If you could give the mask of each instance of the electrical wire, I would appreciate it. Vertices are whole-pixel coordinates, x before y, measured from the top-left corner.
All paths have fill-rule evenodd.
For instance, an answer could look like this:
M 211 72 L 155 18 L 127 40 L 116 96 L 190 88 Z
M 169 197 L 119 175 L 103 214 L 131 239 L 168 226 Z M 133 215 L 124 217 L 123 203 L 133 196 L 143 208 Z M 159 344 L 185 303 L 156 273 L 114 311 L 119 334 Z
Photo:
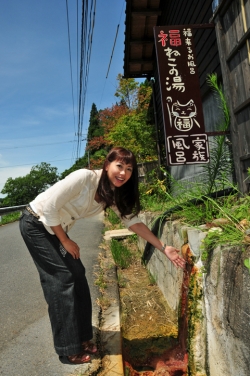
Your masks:
M 85 77 L 84 84 L 84 94 L 83 101 L 81 127 L 81 132 L 82 132 L 84 113 L 85 105 L 87 89 L 88 85 L 89 70 L 90 66 L 91 51 L 92 49 L 93 35 L 95 23 L 95 22 L 96 1 L 97 0 L 93 0 L 91 4 L 90 15 L 89 23 L 88 40 L 86 58 L 85 72 L 84 79 Z
M 95 20 L 96 0 L 92 1 L 89 8 L 88 0 L 82 0 L 82 16 L 81 39 L 81 46 L 80 69 L 79 92 L 78 108 L 78 112 L 77 147 L 77 158 L 80 158 L 80 153 L 82 133 L 84 113 L 86 96 L 88 79 L 90 61 L 92 45 L 93 29 L 94 31 Z
M 78 128 L 78 132 L 77 137 L 78 135 L 77 152 L 77 158 L 81 157 L 80 156 L 81 146 L 81 142 L 80 142 L 82 135 L 83 120 L 85 103 L 86 87 L 85 89 L 86 77 L 86 58 L 88 43 L 87 35 L 88 19 L 88 0 L 85 0 L 85 5 L 83 0 L 82 5 L 83 3 L 82 10 L 82 22 L 81 45 L 81 53 L 80 76 L 80 89 L 79 102 L 79 106 L 78 113 L 79 111 Z
M 110 70 L 111 62 L 113 57 L 113 53 L 115 48 L 117 37 L 119 29 L 119 26 L 121 25 L 118 24 L 117 28 L 114 42 L 112 50 L 109 64 L 106 76 L 106 80 L 108 78 L 109 70 Z
M 90 64 L 92 47 L 93 39 L 93 35 L 95 24 L 96 4 L 96 0 L 82 0 L 81 24 L 80 37 L 80 47 L 79 49 L 78 28 L 79 30 L 78 21 L 79 17 L 78 12 L 78 0 L 77 1 L 77 81 L 79 85 L 77 88 L 77 97 L 78 107 L 77 112 L 78 116 L 77 123 L 77 130 L 75 134 L 76 138 L 77 138 L 76 149 L 74 157 L 76 160 L 80 158 L 81 150 L 81 146 L 83 126 L 84 114 L 88 81 Z M 124 0 L 120 16 L 119 24 L 118 24 L 109 63 L 102 95 L 103 96 L 105 86 L 109 73 L 114 53 L 119 30 L 120 23 L 124 10 L 125 1 Z M 78 56 L 78 52 L 80 52 L 80 61 L 78 66 L 79 57 Z
M 76 50 L 77 57 L 76 62 L 77 66 L 76 71 L 76 81 L 78 84 L 79 80 L 79 0 L 76 0 L 76 35 L 77 39 Z M 76 150 L 77 144 L 75 144 L 73 148 L 71 165 L 76 158 Z M 77 83 L 77 100 L 79 96 L 79 87 Z M 75 137 L 77 136 L 75 130 Z
M 100 103 L 99 107 L 101 107 L 101 104 L 104 92 L 105 87 L 111 65 L 116 44 L 117 36 L 118 36 L 119 28 L 121 20 L 121 19 L 123 12 L 125 3 L 124 1 L 122 8 L 120 16 L 119 23 L 117 27 L 116 33 L 115 37 L 111 54 L 110 59 L 106 76 L 103 89 L 102 91 L 101 100 L 100 98 Z
M 72 66 L 71 50 L 70 35 L 69 19 L 68 8 L 68 0 L 66 0 L 66 5 L 67 23 L 68 40 L 69 52 L 70 67 L 71 83 L 71 88 L 72 96 L 73 110 L 74 124 L 74 128 L 75 126 L 75 113 L 74 96 L 73 83 Z
M 0 169 L 7 168 L 18 167 L 25 166 L 36 165 L 41 163 L 41 160 L 40 162 L 32 163 L 18 165 L 4 166 L 0 166 Z M 69 158 L 65 159 L 59 160 L 54 160 L 46 161 L 46 163 L 53 162 L 57 162 L 69 160 L 71 159 Z
M 68 2 L 67 0 L 66 1 L 66 7 L 67 23 L 68 41 L 69 51 L 70 67 L 71 83 L 72 99 L 73 107 L 74 127 L 74 132 L 76 136 L 76 117 L 75 108 L 74 89 L 73 81 L 72 64 L 72 60 L 71 43 L 70 30 L 69 21 Z M 77 23 L 76 21 L 77 27 L 77 39 L 78 37 L 78 0 L 76 0 L 76 13 Z M 73 163 L 75 152 L 75 146 L 73 146 L 72 155 L 72 159 L 71 163 Z M 77 58 L 77 64 L 78 62 L 78 56 Z M 77 47 L 77 52 L 78 50 L 78 45 Z
M 1 147 L 1 150 L 12 149 L 18 149 L 23 148 L 34 147 L 45 146 L 58 144 L 71 143 L 76 142 L 76 140 L 72 140 L 74 141 L 57 142 L 53 143 L 39 144 L 26 145 L 22 146 L 10 147 Z
M 78 110 L 78 123 L 77 142 L 77 158 L 79 154 L 79 142 L 81 125 L 81 117 L 82 97 L 82 78 L 83 72 L 84 52 L 84 28 L 85 20 L 84 15 L 85 17 L 84 6 L 84 0 L 82 2 L 82 16 L 81 35 L 81 49 L 80 68 L 80 74 L 79 91 Z

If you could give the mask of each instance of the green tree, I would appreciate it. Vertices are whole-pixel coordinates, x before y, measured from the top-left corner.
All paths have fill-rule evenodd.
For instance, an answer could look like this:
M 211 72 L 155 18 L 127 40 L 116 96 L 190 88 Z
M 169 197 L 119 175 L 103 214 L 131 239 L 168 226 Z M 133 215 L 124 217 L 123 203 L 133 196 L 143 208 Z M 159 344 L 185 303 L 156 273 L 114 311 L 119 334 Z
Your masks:
M 136 156 L 138 161 L 143 161 L 152 160 L 157 158 L 156 150 L 155 133 L 154 127 L 150 124 L 148 124 L 143 114 L 134 112 L 123 116 L 119 119 L 116 125 L 108 134 L 107 139 L 114 145 L 120 146 L 124 146 L 134 152 Z
M 128 109 L 135 109 L 138 105 L 138 93 L 139 83 L 134 80 L 136 79 L 131 78 L 127 79 L 123 79 L 122 75 L 120 73 L 117 77 L 118 85 L 115 95 L 116 97 L 120 98 L 122 104 L 125 103 Z
M 100 121 L 99 112 L 96 106 L 93 102 L 91 109 L 89 123 L 87 139 L 87 144 L 86 146 L 84 158 L 88 159 L 88 163 L 90 160 L 90 156 L 94 157 L 96 153 L 100 153 L 98 152 L 104 147 L 105 143 L 103 135 L 104 135 L 104 129 Z
M 156 140 L 154 121 L 154 116 L 150 115 L 149 108 L 152 95 L 152 90 L 151 83 L 146 80 L 140 84 L 133 79 L 123 79 L 121 74 L 117 76 L 118 83 L 118 87 L 115 94 L 121 100 L 111 107 L 98 111 L 94 102 L 91 109 L 87 139 L 87 143 L 84 156 L 78 159 L 70 169 L 64 171 L 61 176 L 62 178 L 66 176 L 70 173 L 80 168 L 89 168 L 94 169 L 101 168 L 108 151 L 114 146 L 123 146 L 132 150 L 136 155 L 139 162 L 157 159 Z
M 39 194 L 58 181 L 59 177 L 57 173 L 57 167 L 52 167 L 49 163 L 42 162 L 41 164 L 32 167 L 30 173 L 23 177 L 19 177 L 14 179 L 8 178 L 1 192 L 3 194 L 8 194 L 3 200 L 3 206 L 11 206 L 28 204 L 31 201 Z
M 75 171 L 82 168 L 87 168 L 88 166 L 88 155 L 85 153 L 84 157 L 82 157 L 76 160 L 76 162 L 68 169 L 67 169 L 61 173 L 60 179 L 62 179 L 66 177 L 68 175 L 74 171 Z
M 121 113 L 114 123 L 110 126 L 105 125 L 105 129 L 108 133 L 105 133 L 105 138 L 109 143 L 110 145 L 119 146 L 123 145 L 134 152 L 138 161 L 145 161 L 155 159 L 157 159 L 156 140 L 155 127 L 148 111 L 152 93 L 152 88 L 150 84 L 146 79 L 144 83 L 140 84 L 133 79 L 123 79 L 121 75 L 118 75 L 119 86 L 115 94 L 118 97 L 122 99 L 120 106 L 124 109 L 124 101 L 126 104 L 126 112 Z M 106 122 L 113 118 L 111 116 L 105 119 Z
M 103 128 L 100 126 L 99 113 L 95 104 L 93 102 L 90 114 L 89 124 L 87 138 L 88 142 L 91 138 L 103 136 Z

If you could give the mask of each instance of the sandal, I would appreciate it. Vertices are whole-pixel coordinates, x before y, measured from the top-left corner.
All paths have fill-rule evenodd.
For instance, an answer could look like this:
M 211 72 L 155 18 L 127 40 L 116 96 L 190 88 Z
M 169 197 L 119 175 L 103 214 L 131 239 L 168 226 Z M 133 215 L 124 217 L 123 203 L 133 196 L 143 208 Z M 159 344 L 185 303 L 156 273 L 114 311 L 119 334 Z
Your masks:
M 86 341 L 82 343 L 82 347 L 84 352 L 90 354 L 96 354 L 98 350 L 96 346 L 93 342 L 89 341 Z
M 85 363 L 90 362 L 91 359 L 89 355 L 84 352 L 82 352 L 80 353 L 75 355 L 67 356 L 59 356 L 60 361 L 65 364 L 81 364 Z

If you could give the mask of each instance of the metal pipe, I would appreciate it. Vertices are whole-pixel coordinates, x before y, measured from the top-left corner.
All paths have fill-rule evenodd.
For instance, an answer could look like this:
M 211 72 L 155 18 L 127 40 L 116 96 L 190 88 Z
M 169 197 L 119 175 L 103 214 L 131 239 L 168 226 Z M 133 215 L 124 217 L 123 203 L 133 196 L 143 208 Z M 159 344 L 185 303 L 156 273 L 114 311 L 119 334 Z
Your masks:
M 0 215 L 1 215 L 12 212 L 24 210 L 27 205 L 27 204 L 25 205 L 21 205 L 17 206 L 7 207 L 0 208 Z

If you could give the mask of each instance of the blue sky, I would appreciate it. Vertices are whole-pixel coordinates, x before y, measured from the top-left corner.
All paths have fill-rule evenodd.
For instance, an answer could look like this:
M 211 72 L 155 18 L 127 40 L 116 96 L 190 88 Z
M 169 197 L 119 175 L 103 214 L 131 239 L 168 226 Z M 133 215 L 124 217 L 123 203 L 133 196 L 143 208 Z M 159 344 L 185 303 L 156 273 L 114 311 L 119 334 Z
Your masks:
M 79 85 L 77 78 L 77 43 L 76 0 L 68 0 L 69 19 L 74 97 L 75 117 L 73 107 L 67 24 L 66 1 L 44 0 L 1 0 L 0 5 L 0 106 L 1 110 L 0 123 L 0 192 L 9 177 L 23 176 L 30 172 L 31 167 L 42 162 L 46 162 L 57 168 L 59 173 L 70 167 L 75 161 L 77 122 L 77 107 L 78 103 L 77 92 Z M 83 123 L 83 135 L 87 132 L 90 112 L 92 103 L 96 104 L 98 109 L 109 107 L 116 102 L 115 92 L 117 85 L 117 74 L 123 73 L 124 41 L 125 0 L 97 0 L 94 32 Z M 120 26 L 109 74 L 107 80 L 106 77 L 118 23 Z M 85 149 L 85 142 L 82 142 L 81 155 Z M 81 1 L 79 1 L 79 10 L 81 13 Z

